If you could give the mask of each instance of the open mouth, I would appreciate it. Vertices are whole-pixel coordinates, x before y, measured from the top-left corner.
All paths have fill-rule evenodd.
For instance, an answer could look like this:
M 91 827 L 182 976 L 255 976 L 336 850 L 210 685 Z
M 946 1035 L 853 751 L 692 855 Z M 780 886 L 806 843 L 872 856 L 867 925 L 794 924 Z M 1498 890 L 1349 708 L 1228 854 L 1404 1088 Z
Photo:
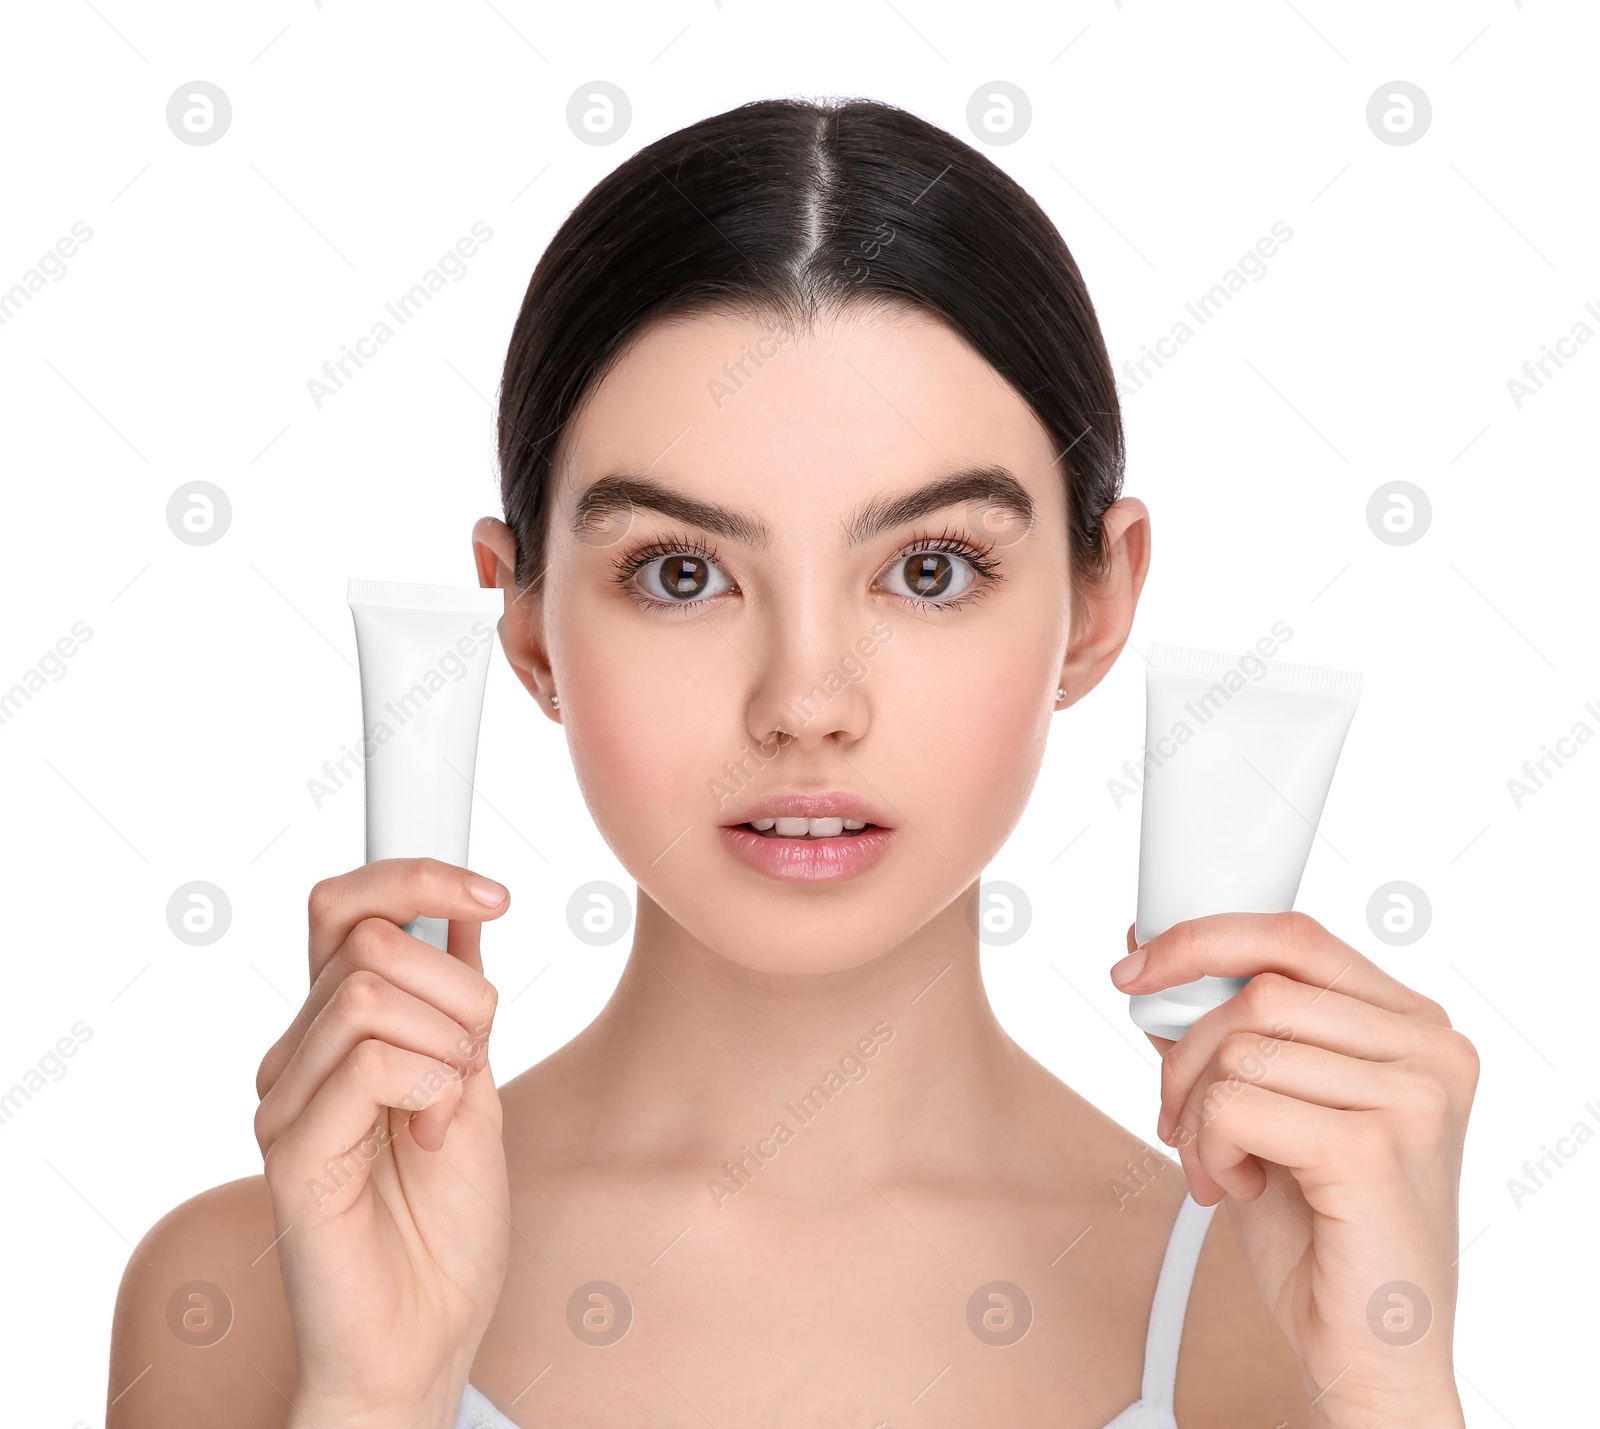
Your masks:
M 770 839 L 837 839 L 853 837 L 875 830 L 880 826 L 865 821 L 839 818 L 773 818 L 769 817 L 746 822 L 738 826 Z
M 886 855 L 896 835 L 891 827 L 870 821 L 836 816 L 819 818 L 766 816 L 720 827 L 728 852 L 752 870 L 779 881 L 814 883 L 852 878 L 876 866 Z

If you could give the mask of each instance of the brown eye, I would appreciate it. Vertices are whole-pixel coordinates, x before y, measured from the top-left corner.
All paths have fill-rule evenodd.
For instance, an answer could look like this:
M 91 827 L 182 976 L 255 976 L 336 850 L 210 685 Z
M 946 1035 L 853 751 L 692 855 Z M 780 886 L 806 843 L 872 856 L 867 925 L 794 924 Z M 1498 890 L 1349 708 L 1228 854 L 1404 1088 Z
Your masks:
M 659 603 L 686 606 L 721 595 L 732 587 L 728 578 L 707 556 L 688 550 L 678 550 L 643 561 L 636 569 L 635 582 L 646 595 Z
M 709 566 L 702 559 L 688 555 L 673 555 L 662 562 L 661 585 L 671 595 L 686 598 L 698 596 L 706 586 L 709 576 Z
M 982 578 L 999 579 L 981 567 L 981 557 L 936 548 L 909 551 L 897 558 L 879 578 L 891 593 L 932 606 L 958 607 Z
M 943 594 L 950 583 L 954 565 L 947 554 L 937 551 L 915 553 L 906 559 L 903 566 L 903 574 L 909 588 L 918 596 L 933 597 Z

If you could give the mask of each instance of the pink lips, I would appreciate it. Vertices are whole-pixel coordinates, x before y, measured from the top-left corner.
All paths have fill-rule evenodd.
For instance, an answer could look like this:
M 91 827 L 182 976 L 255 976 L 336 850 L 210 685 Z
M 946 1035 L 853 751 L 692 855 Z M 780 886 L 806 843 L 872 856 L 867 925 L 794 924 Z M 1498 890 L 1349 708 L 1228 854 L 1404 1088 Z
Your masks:
M 836 881 L 856 876 L 876 865 L 886 854 L 896 835 L 896 820 L 874 802 L 845 791 L 814 791 L 774 792 L 732 812 L 719 831 L 733 855 L 751 869 L 783 882 Z M 748 822 L 769 818 L 840 818 L 863 822 L 866 828 L 832 837 L 782 837 L 749 829 Z
M 751 869 L 778 880 L 794 882 L 817 882 L 847 879 L 867 871 L 885 856 L 896 834 L 892 828 L 870 826 L 862 830 L 829 838 L 780 837 L 759 833 L 742 824 L 722 826 L 719 831 L 735 857 Z M 774 815 L 757 815 L 753 817 L 778 817 Z

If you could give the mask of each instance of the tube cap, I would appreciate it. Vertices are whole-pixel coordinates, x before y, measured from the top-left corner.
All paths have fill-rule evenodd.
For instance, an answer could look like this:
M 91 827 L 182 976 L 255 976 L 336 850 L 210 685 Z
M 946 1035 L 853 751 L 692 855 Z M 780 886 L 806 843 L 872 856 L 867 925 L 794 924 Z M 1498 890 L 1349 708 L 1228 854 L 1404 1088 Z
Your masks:
M 448 919 L 420 915 L 404 925 L 400 930 L 446 952 L 449 923 Z
M 1150 994 L 1131 995 L 1129 999 L 1130 1016 L 1134 1023 L 1149 1034 L 1176 1041 L 1204 1014 L 1232 997 L 1250 980 L 1246 977 L 1207 977 Z

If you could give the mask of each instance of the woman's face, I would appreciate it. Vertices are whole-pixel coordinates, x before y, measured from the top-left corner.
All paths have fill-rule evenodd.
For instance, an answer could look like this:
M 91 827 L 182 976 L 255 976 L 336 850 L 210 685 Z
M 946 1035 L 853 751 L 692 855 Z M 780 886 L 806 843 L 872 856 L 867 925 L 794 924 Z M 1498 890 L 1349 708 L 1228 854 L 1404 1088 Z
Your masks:
M 1017 394 L 943 322 L 916 312 L 856 309 L 800 333 L 755 317 L 707 316 L 656 324 L 640 335 L 570 423 L 554 470 L 544 593 L 519 603 L 501 629 L 514 664 L 546 708 L 553 688 L 583 796 L 605 839 L 643 891 L 692 937 L 736 964 L 772 972 L 825 972 L 855 966 L 898 946 L 975 883 L 1018 819 L 1037 775 L 1058 685 L 1074 700 L 1098 679 L 1120 648 L 1137 590 L 1085 625 L 1086 654 L 1068 655 L 1072 612 L 1063 472 L 1049 435 Z M 868 826 L 831 839 L 832 823 L 750 827 L 753 820 L 831 815 Z

